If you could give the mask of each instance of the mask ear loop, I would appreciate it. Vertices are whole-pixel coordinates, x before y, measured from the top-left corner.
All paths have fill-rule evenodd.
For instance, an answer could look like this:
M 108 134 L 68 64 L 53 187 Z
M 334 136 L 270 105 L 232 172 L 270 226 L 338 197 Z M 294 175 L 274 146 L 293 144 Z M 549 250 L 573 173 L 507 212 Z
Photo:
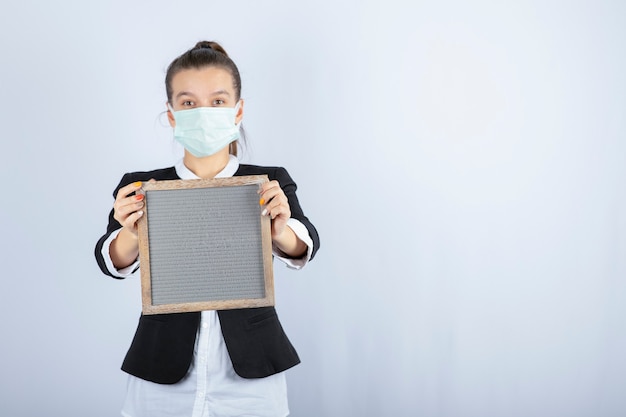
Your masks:
M 235 118 L 236 119 L 237 114 L 239 110 L 240 106 L 242 100 L 240 98 L 234 108 Z M 238 123 L 236 123 L 237 128 L 240 128 L 241 126 L 242 120 Z

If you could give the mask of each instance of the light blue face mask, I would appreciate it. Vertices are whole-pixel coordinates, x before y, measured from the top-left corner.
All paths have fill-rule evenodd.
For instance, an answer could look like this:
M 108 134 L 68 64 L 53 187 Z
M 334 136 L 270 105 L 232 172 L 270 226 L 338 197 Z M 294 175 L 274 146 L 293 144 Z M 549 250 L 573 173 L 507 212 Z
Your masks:
M 240 138 L 240 133 L 239 124 L 235 123 L 236 116 L 240 102 L 233 108 L 227 107 L 199 107 L 186 110 L 174 111 L 172 107 L 168 104 L 176 123 L 174 129 L 174 138 L 188 151 L 196 157 L 204 157 L 212 155 L 216 153 L 232 142 Z

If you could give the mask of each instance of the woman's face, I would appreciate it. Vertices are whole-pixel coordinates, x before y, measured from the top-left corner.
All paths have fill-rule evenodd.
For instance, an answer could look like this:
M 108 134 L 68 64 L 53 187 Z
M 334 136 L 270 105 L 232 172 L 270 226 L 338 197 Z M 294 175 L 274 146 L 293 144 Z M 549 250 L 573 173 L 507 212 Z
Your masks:
M 243 100 L 237 100 L 232 77 L 228 71 L 222 68 L 216 67 L 204 67 L 199 69 L 188 69 L 180 71 L 172 78 L 171 85 L 172 90 L 171 105 L 175 111 L 190 109 L 198 107 L 235 107 L 238 101 L 241 101 L 237 114 L 235 122 L 239 123 L 243 117 Z M 171 126 L 175 127 L 175 121 L 173 115 L 168 110 L 168 118 Z

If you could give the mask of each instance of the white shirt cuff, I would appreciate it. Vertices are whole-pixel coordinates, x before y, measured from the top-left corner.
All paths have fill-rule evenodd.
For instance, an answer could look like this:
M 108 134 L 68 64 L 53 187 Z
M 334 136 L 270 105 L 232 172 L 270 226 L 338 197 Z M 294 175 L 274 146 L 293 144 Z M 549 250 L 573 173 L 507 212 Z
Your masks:
M 274 245 L 273 246 L 273 252 L 274 256 L 286 264 L 287 267 L 298 270 L 304 267 L 309 262 L 313 249 L 313 242 L 306 227 L 298 220 L 291 218 L 287 221 L 287 226 L 291 228 L 298 238 L 304 242 L 307 246 L 307 253 L 300 258 L 294 259 L 289 257 Z
M 114 276 L 120 278 L 126 278 L 132 275 L 135 270 L 139 264 L 139 260 L 137 260 L 132 264 L 127 267 L 118 270 L 113 264 L 111 258 L 109 249 L 111 242 L 115 239 L 122 229 L 121 228 L 111 233 L 111 234 L 103 244 L 101 253 L 108 271 Z

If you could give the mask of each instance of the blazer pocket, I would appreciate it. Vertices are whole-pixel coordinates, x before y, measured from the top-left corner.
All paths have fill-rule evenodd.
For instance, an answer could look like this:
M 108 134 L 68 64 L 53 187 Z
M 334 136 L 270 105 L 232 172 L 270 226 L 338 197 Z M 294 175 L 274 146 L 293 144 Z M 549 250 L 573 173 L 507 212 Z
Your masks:
M 167 315 L 159 314 L 155 314 L 157 315 L 142 315 L 140 318 L 140 323 L 164 323 L 168 322 L 168 318 Z
M 247 327 L 252 328 L 276 321 L 278 319 L 276 311 L 272 309 L 273 310 L 267 311 L 249 318 L 247 321 Z

